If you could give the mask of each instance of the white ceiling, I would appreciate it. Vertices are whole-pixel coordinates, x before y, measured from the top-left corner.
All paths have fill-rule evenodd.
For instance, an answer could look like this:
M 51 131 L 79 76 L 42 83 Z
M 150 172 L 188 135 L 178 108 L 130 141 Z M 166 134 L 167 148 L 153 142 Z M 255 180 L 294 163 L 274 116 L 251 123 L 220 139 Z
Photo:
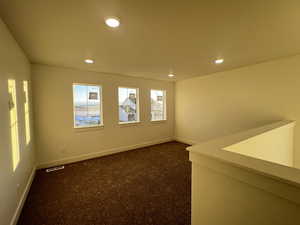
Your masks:
M 178 80 L 225 70 L 276 58 L 300 53 L 300 0 L 294 0 L 207 0 L 187 1 L 165 0 L 20 0 L 0 0 L 0 15 L 32 62 L 37 63 L 128 75 L 157 79 L 171 79 L 166 76 L 172 70 Z M 104 17 L 115 16 L 121 18 L 121 26 L 116 29 L 108 28 L 104 22 Z M 223 57 L 226 61 L 221 65 L 216 65 L 212 62 L 218 57 Z M 96 63 L 92 65 L 87 65 L 82 61 L 86 58 L 93 58 Z

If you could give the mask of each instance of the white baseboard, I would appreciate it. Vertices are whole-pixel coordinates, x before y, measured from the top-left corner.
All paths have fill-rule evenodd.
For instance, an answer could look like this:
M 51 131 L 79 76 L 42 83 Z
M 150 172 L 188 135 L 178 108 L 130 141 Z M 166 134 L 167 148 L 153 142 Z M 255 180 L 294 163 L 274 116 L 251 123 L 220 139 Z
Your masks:
M 189 139 L 183 138 L 185 137 L 174 137 L 174 140 L 180 142 L 190 145 L 194 145 L 198 143 L 197 142 Z
M 84 154 L 72 157 L 65 158 L 58 160 L 51 161 L 49 162 L 41 163 L 38 165 L 38 169 L 41 169 L 60 165 L 72 163 L 99 157 L 113 154 L 117 153 L 136 149 L 158 144 L 169 142 L 174 140 L 173 136 L 168 138 L 166 138 L 153 141 L 146 142 L 134 145 L 121 147 L 109 149 L 103 151 Z
M 16 225 L 18 221 L 20 215 L 24 205 L 25 201 L 27 197 L 32 183 L 35 175 L 36 168 L 35 166 L 32 170 L 32 171 L 28 180 L 25 188 L 19 201 L 18 205 L 11 221 L 10 225 Z

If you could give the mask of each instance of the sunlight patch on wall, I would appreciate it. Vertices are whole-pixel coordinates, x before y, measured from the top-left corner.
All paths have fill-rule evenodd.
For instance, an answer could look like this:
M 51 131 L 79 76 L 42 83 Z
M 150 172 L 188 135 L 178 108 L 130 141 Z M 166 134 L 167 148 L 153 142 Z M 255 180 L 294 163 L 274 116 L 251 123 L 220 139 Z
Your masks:
M 25 123 L 25 131 L 26 145 L 28 145 L 29 144 L 31 139 L 30 124 L 30 119 L 29 102 L 28 81 L 23 81 L 23 89 L 25 97 L 24 105 Z
M 19 163 L 20 159 L 19 142 L 18 125 L 17 106 L 16 87 L 16 81 L 12 79 L 9 79 L 8 82 L 9 103 L 10 116 L 10 120 L 11 140 L 11 146 L 12 154 L 13 166 L 13 170 L 15 171 Z

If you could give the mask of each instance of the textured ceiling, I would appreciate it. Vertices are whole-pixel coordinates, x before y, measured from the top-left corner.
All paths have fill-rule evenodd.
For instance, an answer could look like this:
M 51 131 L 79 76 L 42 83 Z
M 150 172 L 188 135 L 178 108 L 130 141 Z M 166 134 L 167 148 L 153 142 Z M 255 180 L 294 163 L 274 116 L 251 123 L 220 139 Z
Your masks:
M 0 0 L 0 15 L 32 62 L 37 63 L 128 75 L 145 77 L 155 79 L 168 79 L 167 74 L 172 70 L 178 80 L 225 70 L 276 58 L 300 53 L 300 12 L 300 0 L 253 0 L 249 1 L 233 0 L 206 0 L 188 1 L 166 0 L 28 0 Z M 121 26 L 117 29 L 112 29 L 105 26 L 104 17 L 115 16 L 121 18 Z M 213 60 L 222 56 L 226 61 L 221 65 L 214 65 Z M 86 58 L 93 58 L 96 63 L 92 65 L 87 65 L 82 61 Z

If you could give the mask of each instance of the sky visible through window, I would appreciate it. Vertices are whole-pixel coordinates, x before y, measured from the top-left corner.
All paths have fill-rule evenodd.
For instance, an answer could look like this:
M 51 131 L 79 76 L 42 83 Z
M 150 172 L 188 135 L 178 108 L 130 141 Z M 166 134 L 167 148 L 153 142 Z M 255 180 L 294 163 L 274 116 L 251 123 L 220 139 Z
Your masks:
M 100 105 L 101 95 L 100 97 L 101 91 L 100 86 L 86 85 L 82 85 L 78 84 L 80 85 L 73 85 L 74 108 L 75 126 L 76 127 L 84 127 L 97 126 L 101 124 L 102 120 L 102 118 L 100 118 Z
M 73 87 L 74 109 L 74 125 L 76 128 L 85 127 L 90 127 L 102 125 L 103 123 L 101 103 L 102 99 L 101 92 L 101 87 L 94 85 L 74 84 Z M 118 87 L 118 97 L 119 119 L 119 123 L 135 122 L 139 121 L 138 88 L 134 88 Z M 153 121 L 166 120 L 165 97 L 165 90 L 151 90 L 151 120 Z

